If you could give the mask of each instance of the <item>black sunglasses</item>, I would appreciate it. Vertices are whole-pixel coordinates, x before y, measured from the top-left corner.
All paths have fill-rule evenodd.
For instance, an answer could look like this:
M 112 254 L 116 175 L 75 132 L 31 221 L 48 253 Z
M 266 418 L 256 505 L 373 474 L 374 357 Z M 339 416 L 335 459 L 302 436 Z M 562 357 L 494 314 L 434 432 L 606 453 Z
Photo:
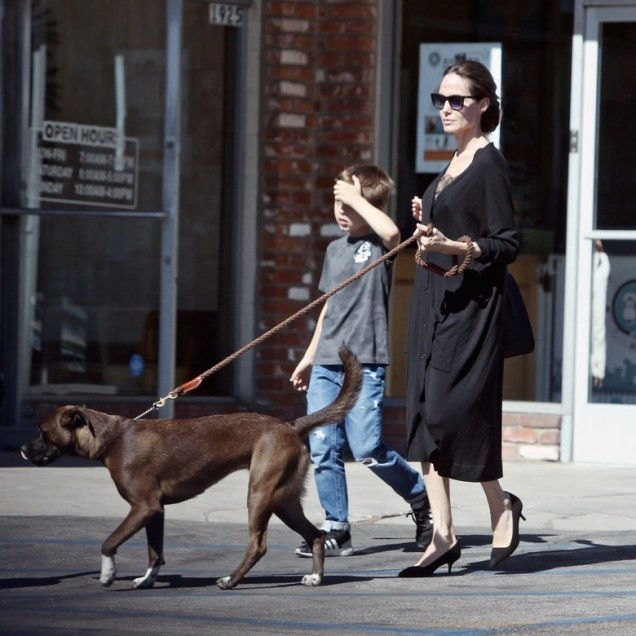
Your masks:
M 464 107 L 464 99 L 469 98 L 477 99 L 476 97 L 469 95 L 465 96 L 457 95 L 446 96 L 438 93 L 431 93 L 431 100 L 435 109 L 442 110 L 447 100 L 452 110 L 461 111 Z

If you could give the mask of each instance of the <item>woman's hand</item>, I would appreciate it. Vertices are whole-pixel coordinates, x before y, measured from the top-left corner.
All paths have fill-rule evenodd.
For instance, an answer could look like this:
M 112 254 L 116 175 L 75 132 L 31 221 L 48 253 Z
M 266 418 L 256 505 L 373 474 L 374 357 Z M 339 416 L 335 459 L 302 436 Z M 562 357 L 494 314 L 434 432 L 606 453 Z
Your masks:
M 414 234 L 417 238 L 418 247 L 423 252 L 427 252 L 452 253 L 450 244 L 455 242 L 451 241 L 441 232 L 431 224 L 425 225 L 418 223 Z
M 429 252 L 449 254 L 458 256 L 465 257 L 469 249 L 468 242 L 452 240 L 448 238 L 440 231 L 431 224 L 425 225 L 418 223 L 415 231 L 413 235 L 417 237 L 418 248 L 423 252 Z M 479 258 L 482 254 L 480 246 L 474 241 L 470 247 L 473 259 Z
M 417 222 L 421 222 L 422 215 L 421 198 L 414 196 L 411 201 L 412 215 Z
M 427 251 L 434 252 L 440 252 L 445 250 L 439 248 L 449 240 L 430 223 L 426 225 L 421 224 L 422 216 L 421 198 L 414 196 L 411 202 L 412 214 L 416 221 L 418 221 L 414 234 L 418 239 L 417 241 L 419 249 L 423 252 Z

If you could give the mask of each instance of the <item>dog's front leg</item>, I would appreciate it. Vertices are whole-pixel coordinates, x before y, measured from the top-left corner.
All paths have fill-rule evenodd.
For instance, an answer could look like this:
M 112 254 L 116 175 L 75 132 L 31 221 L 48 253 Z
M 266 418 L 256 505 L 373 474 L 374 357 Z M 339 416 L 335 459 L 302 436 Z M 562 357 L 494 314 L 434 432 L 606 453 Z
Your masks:
M 100 578 L 100 583 L 104 586 L 110 586 L 115 579 L 116 574 L 115 563 L 115 556 L 117 548 L 137 532 L 160 511 L 162 513 L 161 507 L 150 508 L 145 505 L 143 507 L 139 506 L 133 506 L 124 520 L 102 544 L 102 568 Z
M 144 576 L 133 579 L 133 588 L 138 589 L 152 588 L 158 577 L 161 566 L 165 564 L 163 557 L 164 516 L 163 510 L 152 517 L 146 525 L 146 532 L 148 547 L 149 563 L 148 568 Z
M 101 560 L 101 564 L 100 583 L 106 587 L 112 584 L 116 577 L 116 572 L 115 561 L 114 556 L 107 556 L 102 554 Z
M 159 563 L 151 568 L 148 568 L 144 576 L 133 579 L 133 589 L 148 589 L 153 587 L 156 580 L 157 580 L 161 565 L 163 564 Z

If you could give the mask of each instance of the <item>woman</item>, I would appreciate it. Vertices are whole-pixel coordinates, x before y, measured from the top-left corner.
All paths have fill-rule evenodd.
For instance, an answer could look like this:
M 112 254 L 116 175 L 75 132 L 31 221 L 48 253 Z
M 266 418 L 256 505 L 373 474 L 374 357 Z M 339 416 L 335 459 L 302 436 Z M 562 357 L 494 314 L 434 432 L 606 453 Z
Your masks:
M 434 106 L 439 110 L 444 131 L 455 136 L 457 149 L 451 161 L 425 192 L 422 199 L 413 198 L 413 214 L 418 222 L 415 234 L 418 238 L 417 266 L 407 342 L 407 395 L 408 459 L 421 461 L 433 519 L 433 539 L 416 564 L 400 572 L 401 577 L 431 576 L 441 565 L 451 566 L 460 556 L 460 547 L 452 524 L 449 478 L 481 483 L 487 499 L 493 530 L 491 569 L 513 553 L 519 543 L 518 526 L 522 508 L 521 500 L 501 488 L 498 480 L 502 475 L 501 436 L 503 351 L 502 344 L 502 293 L 507 264 L 516 258 L 518 247 L 506 161 L 485 136 L 499 125 L 500 109 L 495 83 L 488 69 L 476 61 L 462 61 L 446 69 L 438 93 L 431 96 Z

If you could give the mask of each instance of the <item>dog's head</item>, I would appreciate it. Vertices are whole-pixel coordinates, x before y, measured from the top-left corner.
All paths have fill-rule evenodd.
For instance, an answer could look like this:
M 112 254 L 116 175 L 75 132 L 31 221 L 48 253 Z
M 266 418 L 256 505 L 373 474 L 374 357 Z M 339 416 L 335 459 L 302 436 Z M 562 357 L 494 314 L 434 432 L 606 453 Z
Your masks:
M 95 446 L 95 432 L 83 408 L 73 406 L 65 406 L 56 409 L 39 424 L 39 434 L 33 439 L 21 447 L 21 454 L 23 458 L 39 466 L 44 466 L 56 461 L 61 455 L 78 455 L 84 457 L 89 457 L 93 455 Z

